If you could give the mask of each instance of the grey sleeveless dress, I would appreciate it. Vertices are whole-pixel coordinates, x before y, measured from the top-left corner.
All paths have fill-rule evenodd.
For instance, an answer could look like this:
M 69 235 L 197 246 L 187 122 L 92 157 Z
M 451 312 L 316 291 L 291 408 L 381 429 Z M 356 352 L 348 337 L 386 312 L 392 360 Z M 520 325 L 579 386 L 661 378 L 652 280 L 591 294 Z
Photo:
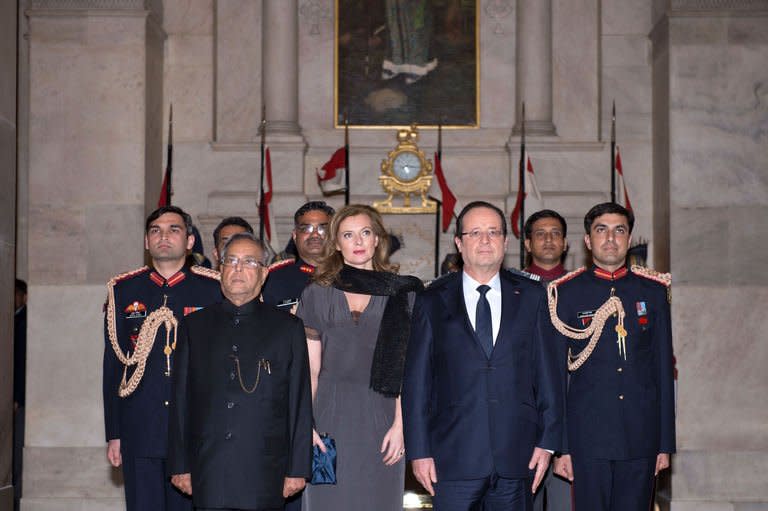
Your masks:
M 405 464 L 402 460 L 392 466 L 385 466 L 380 451 L 381 443 L 394 418 L 396 401 L 371 390 L 369 386 L 371 363 L 381 320 L 388 297 L 372 296 L 366 309 L 357 317 L 350 312 L 344 293 L 334 287 L 323 287 L 313 283 L 304 290 L 296 314 L 304 321 L 305 327 L 316 331 L 322 345 L 322 365 L 313 409 L 318 433 L 328 433 L 335 439 L 337 448 L 337 485 L 308 485 L 305 491 L 302 510 L 307 511 L 338 511 L 366 509 L 374 511 L 402 511 Z

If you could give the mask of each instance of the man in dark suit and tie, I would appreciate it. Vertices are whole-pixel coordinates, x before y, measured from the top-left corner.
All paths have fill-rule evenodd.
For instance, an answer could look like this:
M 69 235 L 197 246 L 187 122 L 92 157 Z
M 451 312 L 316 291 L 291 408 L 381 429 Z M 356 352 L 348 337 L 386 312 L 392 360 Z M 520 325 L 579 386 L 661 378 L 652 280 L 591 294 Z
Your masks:
M 437 511 L 500 510 L 531 510 L 532 496 L 548 467 L 552 451 L 560 451 L 563 434 L 564 352 L 555 343 L 555 333 L 549 320 L 544 291 L 540 284 L 501 269 L 507 242 L 505 217 L 501 210 L 489 203 L 479 201 L 468 204 L 458 217 L 455 242 L 464 262 L 463 271 L 447 275 L 435 282 L 415 300 L 402 397 L 406 453 L 417 479 L 433 497 L 433 506 Z
M 267 272 L 264 262 L 265 251 L 262 243 L 247 232 L 232 236 L 224 247 L 221 260 L 223 302 L 189 315 L 181 325 L 175 364 L 169 430 L 169 470 L 173 484 L 192 497 L 196 509 L 259 510 L 283 509 L 285 498 L 301 490 L 311 473 L 312 412 L 307 348 L 303 324 L 297 317 L 260 302 L 258 297 Z

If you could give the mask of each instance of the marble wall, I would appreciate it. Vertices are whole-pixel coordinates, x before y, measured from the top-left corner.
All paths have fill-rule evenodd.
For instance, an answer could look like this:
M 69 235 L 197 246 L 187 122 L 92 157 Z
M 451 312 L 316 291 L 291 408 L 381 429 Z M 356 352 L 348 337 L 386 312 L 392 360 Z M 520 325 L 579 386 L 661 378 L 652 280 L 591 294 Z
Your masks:
M 31 279 L 27 510 L 122 509 L 120 481 L 105 461 L 100 389 L 101 307 L 108 277 L 143 264 L 142 217 L 156 203 L 161 182 L 170 103 L 174 111 L 174 203 L 187 209 L 198 223 L 209 255 L 212 230 L 222 217 L 237 213 L 257 224 L 260 157 L 258 128 L 262 105 L 266 105 L 274 176 L 278 249 L 288 240 L 294 209 L 307 199 L 321 198 L 314 173 L 343 142 L 343 131 L 333 127 L 334 0 L 69 0 L 27 0 L 29 94 L 21 117 L 29 123 L 29 158 L 23 170 L 30 186 L 23 199 L 29 202 L 28 225 L 27 264 Z M 768 501 L 748 471 L 765 463 L 748 457 L 750 449 L 765 450 L 766 417 L 751 393 L 739 393 L 739 380 L 766 391 L 758 369 L 765 356 L 758 327 L 742 321 L 733 336 L 727 317 L 758 317 L 741 312 L 765 297 L 765 278 L 743 268 L 765 262 L 766 153 L 765 16 L 733 16 L 727 6 L 740 2 L 703 2 L 716 12 L 691 11 L 694 0 L 552 0 L 552 63 L 543 63 L 551 74 L 553 134 L 529 137 L 527 145 L 546 207 L 558 209 L 570 223 L 568 267 L 583 264 L 582 219 L 587 208 L 609 197 L 610 105 L 616 101 L 618 142 L 637 219 L 635 237 L 650 240 L 652 262 L 675 273 L 676 346 L 680 372 L 680 455 L 676 458 L 673 485 L 674 506 L 725 502 Z M 519 70 L 516 66 L 518 1 L 478 2 L 480 34 L 480 127 L 443 132 L 443 169 L 461 203 L 484 198 L 510 212 L 516 196 L 519 137 L 513 133 Z M 368 203 L 384 198 L 378 180 L 380 162 L 396 144 L 395 129 L 351 130 L 352 200 Z M 405 244 L 395 258 L 405 272 L 431 278 L 434 218 L 424 215 L 389 215 L 384 220 Z M 276 20 L 287 20 L 297 45 L 275 45 L 266 35 Z M 264 78 L 265 64 L 298 87 L 278 90 Z M 438 142 L 435 130 L 421 130 L 420 146 L 431 156 Z M 518 266 L 517 242 L 509 243 L 508 265 Z M 452 249 L 451 234 L 440 235 L 441 255 Z M 697 315 L 714 304 L 718 309 L 703 323 Z M 746 352 L 730 350 L 723 336 Z M 720 465 L 729 469 L 727 478 L 714 470 Z M 703 408 L 713 421 L 701 421 Z M 766 2 L 743 1 L 759 8 Z
M 28 347 L 27 423 L 24 509 L 107 509 L 109 504 L 93 504 L 92 498 L 111 498 L 114 505 L 121 506 L 121 486 L 110 481 L 114 475 L 105 461 L 99 370 L 103 349 L 101 314 L 106 280 L 117 272 L 141 266 L 143 257 L 143 220 L 146 209 L 155 207 L 162 170 L 162 109 L 164 36 L 161 13 L 155 2 L 132 0 L 65 2 L 34 0 L 25 4 L 28 23 L 28 100 L 25 113 L 28 123 L 28 264 L 30 285 Z M 78 462 L 90 468 L 71 476 Z
M 671 508 L 678 511 L 707 509 L 717 511 L 768 509 L 768 488 L 765 484 L 768 448 L 768 413 L 762 404 L 768 387 L 764 366 L 768 358 L 765 334 L 760 327 L 761 305 L 768 295 L 768 276 L 761 269 L 768 261 L 763 233 L 768 232 L 768 67 L 768 2 L 726 2 L 721 9 L 714 9 L 711 2 L 672 2 L 666 16 L 661 17 L 654 31 L 654 106 L 666 107 L 653 121 L 659 156 L 654 158 L 655 195 L 668 200 L 668 254 L 662 257 L 669 261 L 676 283 L 673 295 L 673 324 L 679 375 L 678 402 L 678 452 L 673 461 Z

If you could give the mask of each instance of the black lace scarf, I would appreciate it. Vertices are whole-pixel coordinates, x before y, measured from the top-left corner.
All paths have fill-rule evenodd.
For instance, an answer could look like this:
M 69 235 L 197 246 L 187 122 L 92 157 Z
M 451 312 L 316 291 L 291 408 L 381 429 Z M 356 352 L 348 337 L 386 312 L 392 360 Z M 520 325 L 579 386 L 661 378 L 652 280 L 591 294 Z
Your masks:
M 396 397 L 400 394 L 402 383 L 407 344 L 410 332 L 410 311 L 408 293 L 423 290 L 422 281 L 414 276 L 401 276 L 394 273 L 358 269 L 345 264 L 333 284 L 336 289 L 350 293 L 389 297 L 383 315 L 378 334 L 371 367 L 370 386 L 373 390 L 389 397 Z

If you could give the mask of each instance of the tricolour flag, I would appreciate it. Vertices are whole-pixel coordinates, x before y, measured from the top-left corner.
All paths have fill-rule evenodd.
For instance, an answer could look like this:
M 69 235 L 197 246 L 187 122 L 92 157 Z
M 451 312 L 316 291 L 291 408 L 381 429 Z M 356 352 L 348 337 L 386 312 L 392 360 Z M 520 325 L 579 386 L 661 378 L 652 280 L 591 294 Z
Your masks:
M 440 190 L 442 206 L 442 231 L 446 232 L 452 222 L 455 212 L 457 201 L 455 196 L 450 189 L 442 169 L 441 160 L 439 153 L 435 153 L 434 157 L 435 161 L 435 168 L 434 173 L 437 179 L 438 185 Z
M 628 210 L 632 212 L 632 206 L 629 198 L 625 178 L 624 180 L 623 169 L 618 145 L 616 146 L 615 163 L 617 178 L 617 186 L 619 193 L 618 192 L 617 202 Z
M 157 204 L 158 208 L 170 205 L 168 194 L 168 181 L 170 178 L 170 173 L 168 168 L 166 170 L 162 184 L 159 199 Z
M 341 147 L 335 151 L 329 160 L 320 168 L 316 170 L 318 182 L 323 194 L 327 195 L 341 192 L 345 190 L 345 174 L 347 170 L 346 165 L 346 147 Z
M 260 209 L 260 213 L 263 217 L 264 228 L 267 239 L 271 245 L 275 245 L 279 246 L 277 239 L 277 232 L 274 225 L 274 221 L 271 209 L 271 203 L 273 195 L 273 184 L 270 151 L 269 146 L 265 150 L 265 178 L 263 198 L 263 203 Z
M 529 156 L 526 152 L 525 159 L 525 192 L 523 195 L 523 187 L 518 186 L 518 192 L 516 202 L 511 215 L 510 221 L 512 230 L 516 238 L 520 238 L 521 234 L 520 229 L 520 216 L 525 202 L 525 211 L 527 215 L 543 209 L 543 201 L 536 182 L 533 166 Z

